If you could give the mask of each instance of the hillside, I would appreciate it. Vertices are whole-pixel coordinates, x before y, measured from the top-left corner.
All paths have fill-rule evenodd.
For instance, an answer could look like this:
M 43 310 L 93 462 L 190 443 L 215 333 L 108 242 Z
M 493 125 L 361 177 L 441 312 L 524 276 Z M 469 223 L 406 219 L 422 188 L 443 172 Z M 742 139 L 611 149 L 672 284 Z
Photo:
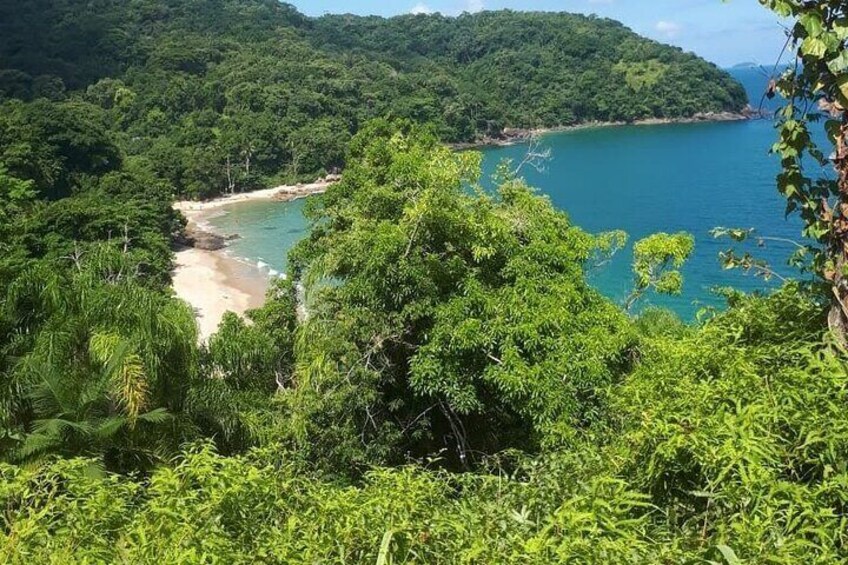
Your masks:
M 468 14 L 457 17 L 410 15 L 388 19 L 345 16 L 326 16 L 315 21 L 314 29 L 322 44 L 331 46 L 336 53 L 359 53 L 413 73 L 427 68 L 450 72 L 444 80 L 461 96 L 472 97 L 493 120 L 492 124 L 474 123 L 477 132 L 498 124 L 513 127 L 552 126 L 591 121 L 628 121 L 646 118 L 690 116 L 697 112 L 741 111 L 747 95 L 729 75 L 694 55 L 641 37 L 614 20 L 564 13 L 498 11 Z
M 723 71 L 691 54 L 640 37 L 615 21 L 567 14 L 492 12 L 450 18 L 437 15 L 402 16 L 390 19 L 346 16 L 306 17 L 288 5 L 269 0 L 142 0 L 126 3 L 35 0 L 15 7 L 6 2 L 0 9 L 0 96 L 30 100 L 43 97 L 60 103 L 71 98 L 95 106 L 90 113 L 101 114 L 123 154 L 144 163 L 182 195 L 202 197 L 221 191 L 247 190 L 278 180 L 307 179 L 344 166 L 345 145 L 364 123 L 376 117 L 400 118 L 430 124 L 443 141 L 462 142 L 499 134 L 505 128 L 557 126 L 585 122 L 687 117 L 699 112 L 739 111 L 747 104 L 744 90 Z

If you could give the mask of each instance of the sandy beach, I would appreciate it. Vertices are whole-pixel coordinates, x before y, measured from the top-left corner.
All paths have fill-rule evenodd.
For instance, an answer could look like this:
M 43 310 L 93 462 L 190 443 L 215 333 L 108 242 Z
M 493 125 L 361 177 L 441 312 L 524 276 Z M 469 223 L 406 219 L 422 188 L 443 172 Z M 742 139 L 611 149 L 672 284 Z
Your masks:
M 215 333 L 225 313 L 229 311 L 242 316 L 248 310 L 262 306 L 269 282 L 266 274 L 221 252 L 188 248 L 176 252 L 176 266 L 173 276 L 173 288 L 178 297 L 189 303 L 195 312 L 198 323 L 200 339 L 205 342 Z
M 174 208 L 183 212 L 190 221 L 192 220 L 191 213 L 202 212 L 222 208 L 239 203 L 266 200 L 289 201 L 307 197 L 325 192 L 335 181 L 329 180 L 306 184 L 281 186 L 255 191 L 230 195 L 206 201 L 179 201 L 174 204 Z
M 246 311 L 262 306 L 270 281 L 268 273 L 254 266 L 228 255 L 225 249 L 212 251 L 190 247 L 176 251 L 175 256 L 176 267 L 173 276 L 173 288 L 177 296 L 189 304 L 196 313 L 201 341 L 206 342 L 216 331 L 225 313 L 230 311 L 242 316 Z M 233 195 L 204 202 L 185 201 L 175 203 L 174 208 L 182 212 L 191 227 L 212 232 L 207 220 L 222 209 L 241 203 L 266 200 L 293 200 L 324 192 L 333 182 L 318 182 L 310 184 L 277 187 L 253 192 Z

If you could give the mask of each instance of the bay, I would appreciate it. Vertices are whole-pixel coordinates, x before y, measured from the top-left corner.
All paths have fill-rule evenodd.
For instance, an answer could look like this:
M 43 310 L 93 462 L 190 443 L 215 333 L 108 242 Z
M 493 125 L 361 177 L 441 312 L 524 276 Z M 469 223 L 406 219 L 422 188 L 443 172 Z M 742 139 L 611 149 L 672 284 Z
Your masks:
M 667 297 L 649 296 L 642 306 L 655 305 L 669 308 L 690 321 L 702 307 L 721 308 L 724 302 L 714 289 L 731 286 L 747 292 L 767 289 L 771 283 L 734 271 L 722 271 L 718 254 L 732 243 L 714 239 L 709 232 L 716 227 L 755 228 L 760 235 L 795 240 L 799 239 L 800 221 L 784 219 L 785 201 L 776 189 L 777 159 L 767 153 L 777 137 L 771 118 L 737 122 L 612 127 L 576 130 L 543 136 L 543 145 L 551 149 L 551 158 L 540 172 L 529 167 L 522 172 L 527 181 L 568 214 L 574 223 L 593 233 L 617 229 L 628 232 L 631 243 L 652 233 L 686 231 L 696 238 L 696 250 L 684 269 L 685 287 L 681 296 Z M 230 245 L 230 253 L 277 272 L 285 272 L 287 251 L 307 233 L 307 223 L 302 214 L 304 201 L 286 202 L 251 202 L 230 206 L 224 214 L 209 221 L 217 230 L 242 236 Z M 592 284 L 615 301 L 623 301 L 631 286 L 632 245 L 591 276 Z M 784 276 L 794 275 L 785 262 L 795 249 L 790 243 L 769 243 L 764 248 L 751 244 L 746 249 L 773 266 Z M 524 145 L 484 149 L 484 177 L 489 177 L 504 158 L 520 161 L 528 149 Z M 758 105 L 768 82 L 766 73 L 756 68 L 731 71 L 748 89 L 751 100 Z M 769 102 L 767 109 L 773 110 L 777 102 Z

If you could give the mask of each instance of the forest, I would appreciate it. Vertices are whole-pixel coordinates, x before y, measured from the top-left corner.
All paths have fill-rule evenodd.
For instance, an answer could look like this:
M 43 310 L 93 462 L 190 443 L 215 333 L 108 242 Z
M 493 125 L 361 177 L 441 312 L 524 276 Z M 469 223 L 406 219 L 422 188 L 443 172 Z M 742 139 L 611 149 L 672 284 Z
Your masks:
M 134 0 L 130 2 L 57 0 L 30 0 L 24 3 L 2 2 L 0 10 L 0 113 L 9 121 L 0 132 L 38 134 L 43 109 L 27 110 L 19 101 L 54 105 L 52 112 L 83 112 L 92 125 L 105 130 L 124 156 L 151 170 L 181 196 L 197 198 L 320 177 L 344 167 L 347 142 L 371 119 L 388 117 L 430 124 L 443 142 L 467 142 L 501 136 L 504 129 L 564 126 L 587 122 L 689 117 L 697 113 L 743 111 L 747 102 L 745 91 L 729 75 L 694 55 L 640 37 L 615 21 L 567 14 L 488 12 L 454 18 L 420 15 L 389 19 L 334 16 L 312 19 L 275 0 Z M 15 152 L 4 143 L 1 159 L 12 172 L 27 173 Z
M 774 84 L 787 100 L 777 119 L 774 151 L 782 169 L 775 185 L 804 226 L 798 278 L 771 292 L 748 295 L 726 288 L 727 307 L 686 324 L 666 310 L 623 308 L 595 290 L 586 275 L 623 245 L 625 233 L 588 234 L 525 182 L 509 162 L 496 172 L 494 192 L 482 189 L 480 153 L 451 150 L 445 142 L 473 138 L 499 128 L 741 110 L 745 94 L 727 75 L 695 57 L 639 38 L 615 22 L 564 14 L 486 13 L 456 17 L 409 16 L 388 20 L 340 16 L 310 19 L 277 2 L 216 0 L 36 1 L 0 9 L 0 288 L 0 560 L 9 563 L 553 563 L 836 563 L 848 561 L 848 161 L 848 13 L 842 3 L 762 0 L 765 7 L 792 21 L 790 42 L 800 61 Z M 342 180 L 307 205 L 311 233 L 291 252 L 292 277 L 274 283 L 263 306 L 244 319 L 229 314 L 209 342 L 200 344 L 192 310 L 169 289 L 174 249 L 185 223 L 171 205 L 177 195 L 203 197 L 230 189 L 224 164 L 242 191 L 282 176 L 344 168 Z M 660 233 L 636 242 L 631 304 L 652 293 L 679 293 L 692 236 Z M 823 122 L 833 147 L 815 147 L 810 130 Z M 730 254 L 728 267 L 767 268 Z

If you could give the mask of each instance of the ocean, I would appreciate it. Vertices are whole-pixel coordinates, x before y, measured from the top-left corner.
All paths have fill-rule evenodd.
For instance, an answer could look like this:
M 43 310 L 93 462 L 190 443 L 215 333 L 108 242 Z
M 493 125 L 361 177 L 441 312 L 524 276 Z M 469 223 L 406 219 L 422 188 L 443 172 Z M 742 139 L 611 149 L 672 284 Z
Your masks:
M 801 227 L 799 219 L 784 219 L 785 201 L 776 189 L 775 178 L 780 166 L 776 157 L 768 154 L 777 136 L 771 118 L 737 122 L 627 126 L 577 130 L 545 135 L 542 144 L 551 150 L 551 157 L 541 172 L 528 167 L 523 173 L 527 181 L 567 214 L 573 222 L 591 233 L 620 229 L 629 233 L 631 243 L 653 233 L 687 231 L 696 238 L 696 250 L 684 269 L 685 286 L 681 296 L 648 296 L 640 307 L 655 305 L 670 308 L 686 320 L 693 320 L 701 308 L 721 308 L 725 302 L 714 289 L 730 286 L 748 292 L 768 289 L 777 284 L 735 271 L 723 271 L 718 254 L 732 245 L 728 240 L 715 240 L 709 232 L 715 227 L 754 228 L 762 236 L 799 240 Z M 275 274 L 286 272 L 286 255 L 292 246 L 307 233 L 308 225 L 302 214 L 304 202 L 254 202 L 235 204 L 209 222 L 222 233 L 238 233 L 242 238 L 231 243 L 229 252 Z M 591 276 L 591 283 L 612 299 L 621 303 L 632 287 L 632 245 Z M 771 264 L 783 277 L 799 276 L 785 263 L 795 249 L 789 243 L 769 243 L 763 248 L 752 242 L 745 249 Z M 758 106 L 769 79 L 766 72 L 758 68 L 731 71 L 747 88 L 753 105 Z M 484 149 L 484 178 L 488 178 L 502 159 L 520 160 L 528 149 L 524 145 Z M 777 103 L 771 100 L 765 109 L 773 110 Z

